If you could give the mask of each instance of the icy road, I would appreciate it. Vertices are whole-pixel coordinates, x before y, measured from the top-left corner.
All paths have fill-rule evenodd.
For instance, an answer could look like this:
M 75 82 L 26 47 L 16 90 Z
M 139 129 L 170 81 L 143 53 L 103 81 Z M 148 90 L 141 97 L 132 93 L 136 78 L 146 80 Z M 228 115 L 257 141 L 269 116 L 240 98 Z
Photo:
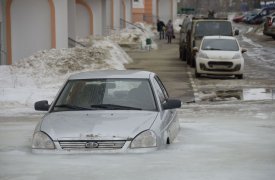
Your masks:
M 231 105 L 230 104 L 204 105 L 185 105 L 179 111 L 181 119 L 181 130 L 176 140 L 176 142 L 170 145 L 166 149 L 150 153 L 140 154 L 90 154 L 58 155 L 39 155 L 31 153 L 31 142 L 33 130 L 40 116 L 36 115 L 25 117 L 0 117 L 0 179 L 24 180 L 43 179 L 90 179 L 103 180 L 110 179 L 114 180 L 131 179 L 175 179 L 198 180 L 272 180 L 275 176 L 275 111 L 275 104 L 267 101 L 259 103 L 243 103 Z

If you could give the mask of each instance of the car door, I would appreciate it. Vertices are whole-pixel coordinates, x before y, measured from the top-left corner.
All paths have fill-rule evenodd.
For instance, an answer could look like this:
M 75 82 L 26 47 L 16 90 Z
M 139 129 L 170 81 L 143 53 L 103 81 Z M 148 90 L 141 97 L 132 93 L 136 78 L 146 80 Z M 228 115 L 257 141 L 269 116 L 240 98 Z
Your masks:
M 178 132 L 179 128 L 179 123 L 176 111 L 175 109 L 170 109 L 164 110 L 161 106 L 160 109 L 160 113 L 161 125 L 160 123 L 161 130 L 161 134 L 163 134 L 163 137 L 164 141 L 170 140 L 169 141 L 169 143 L 173 141 Z M 154 85 L 156 88 L 156 95 L 157 95 L 161 105 L 165 103 L 168 99 L 169 97 L 168 93 L 166 89 L 161 81 L 158 76 L 155 76 L 153 80 Z

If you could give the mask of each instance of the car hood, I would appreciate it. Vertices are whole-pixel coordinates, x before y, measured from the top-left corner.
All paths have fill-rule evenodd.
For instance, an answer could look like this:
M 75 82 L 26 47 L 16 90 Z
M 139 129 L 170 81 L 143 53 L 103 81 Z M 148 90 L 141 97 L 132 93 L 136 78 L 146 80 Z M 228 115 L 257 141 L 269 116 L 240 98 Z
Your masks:
M 221 60 L 226 59 L 232 59 L 235 54 L 236 56 L 236 54 L 241 52 L 237 51 L 218 51 L 215 50 L 211 51 L 203 51 L 203 53 L 205 53 L 208 57 L 210 59 L 217 59 Z
M 51 113 L 45 116 L 41 125 L 41 131 L 45 132 L 54 140 L 102 140 L 106 139 L 119 140 L 123 140 L 136 137 L 135 136 L 139 133 L 150 128 L 157 116 L 159 112 L 147 111 L 134 111 L 129 110 L 125 111 L 69 111 L 57 112 Z

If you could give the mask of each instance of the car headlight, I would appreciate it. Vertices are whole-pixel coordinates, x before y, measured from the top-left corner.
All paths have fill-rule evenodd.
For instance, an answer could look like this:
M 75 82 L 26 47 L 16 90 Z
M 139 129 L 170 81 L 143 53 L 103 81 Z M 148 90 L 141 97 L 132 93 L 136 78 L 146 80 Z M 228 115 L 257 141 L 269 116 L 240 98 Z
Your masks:
M 131 143 L 130 147 L 133 148 L 141 148 L 156 147 L 157 145 L 156 140 L 156 136 L 154 132 L 150 130 L 146 130 L 148 131 L 145 131 L 136 136 L 132 142 Z
M 241 57 L 240 53 L 236 53 L 233 57 L 232 59 L 240 59 Z
M 55 149 L 55 146 L 52 140 L 48 135 L 43 132 L 39 131 L 40 132 L 35 132 L 33 136 L 32 147 L 34 149 Z
M 199 57 L 197 58 L 201 58 L 208 59 L 209 58 L 206 53 L 200 52 L 199 52 L 197 56 Z

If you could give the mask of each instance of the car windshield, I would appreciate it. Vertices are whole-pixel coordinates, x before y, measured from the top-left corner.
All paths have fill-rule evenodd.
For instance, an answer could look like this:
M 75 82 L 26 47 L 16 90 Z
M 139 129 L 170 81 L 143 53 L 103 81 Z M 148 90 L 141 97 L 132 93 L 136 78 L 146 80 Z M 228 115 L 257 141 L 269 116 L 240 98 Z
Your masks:
M 237 41 L 233 39 L 204 39 L 202 43 L 201 49 L 204 50 L 213 50 L 230 51 L 238 51 L 239 49 L 239 47 Z
M 54 107 L 54 111 L 75 110 L 102 110 L 100 109 L 109 110 L 149 110 L 153 111 L 156 110 L 155 100 L 153 94 L 151 86 L 147 79 L 95 79 L 93 80 L 72 80 L 68 81 L 59 96 Z
M 212 35 L 220 35 L 231 36 L 233 35 L 231 23 L 227 21 L 200 21 L 202 22 L 197 22 L 195 29 L 195 37 L 202 37 Z

